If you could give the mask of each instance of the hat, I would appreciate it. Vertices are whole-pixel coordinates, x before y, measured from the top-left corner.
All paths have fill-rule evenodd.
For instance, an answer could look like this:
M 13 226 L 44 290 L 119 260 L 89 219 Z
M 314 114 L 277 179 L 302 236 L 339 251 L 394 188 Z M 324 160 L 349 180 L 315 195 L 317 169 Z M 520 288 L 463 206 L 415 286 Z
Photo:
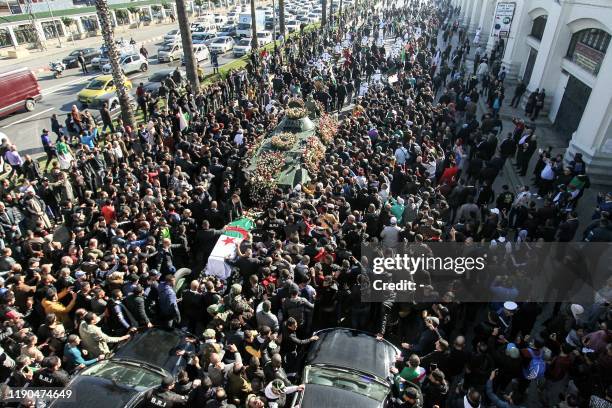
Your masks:
M 218 304 L 214 304 L 209 306 L 208 305 L 207 312 L 211 315 L 213 315 L 219 312 L 221 307 L 222 306 Z
M 512 312 L 517 310 L 518 309 L 518 305 L 515 302 L 511 301 L 505 301 L 503 305 L 504 309 L 505 309 Z
M 584 313 L 584 309 L 581 305 L 577 304 L 572 304 L 570 307 L 571 312 L 574 318 L 575 319 L 576 319 L 581 315 Z
M 75 277 L 78 279 L 85 276 L 86 274 L 85 272 L 81 270 L 77 270 L 75 273 Z
M 439 322 L 440 323 L 438 318 L 433 316 L 429 316 L 427 319 L 435 326 L 439 326 Z
M 206 339 L 213 339 L 216 337 L 216 333 L 214 329 L 206 329 L 203 333 L 203 337 Z
M 149 272 L 149 276 L 153 277 L 157 277 L 157 278 L 161 276 L 161 274 L 158 270 L 154 269 L 150 269 Z
M 519 358 L 520 354 L 520 352 L 519 350 L 514 343 L 508 343 L 505 351 L 507 356 L 513 359 L 515 359 Z
M 397 223 L 397 218 L 395 217 L 391 217 L 390 222 L 391 225 L 396 225 Z
M 498 215 L 500 214 L 500 210 L 497 208 L 492 208 L 494 209 L 490 209 L 490 213 Z

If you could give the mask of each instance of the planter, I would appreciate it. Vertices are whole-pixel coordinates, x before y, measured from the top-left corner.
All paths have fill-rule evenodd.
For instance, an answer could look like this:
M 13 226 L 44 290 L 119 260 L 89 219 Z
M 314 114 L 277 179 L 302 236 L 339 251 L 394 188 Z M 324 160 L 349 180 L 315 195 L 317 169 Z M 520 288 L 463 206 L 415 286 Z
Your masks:
M 29 55 L 30 54 L 28 50 L 26 49 L 17 49 L 15 50 L 11 50 L 7 51 L 7 56 L 8 58 L 15 59 L 22 58 Z

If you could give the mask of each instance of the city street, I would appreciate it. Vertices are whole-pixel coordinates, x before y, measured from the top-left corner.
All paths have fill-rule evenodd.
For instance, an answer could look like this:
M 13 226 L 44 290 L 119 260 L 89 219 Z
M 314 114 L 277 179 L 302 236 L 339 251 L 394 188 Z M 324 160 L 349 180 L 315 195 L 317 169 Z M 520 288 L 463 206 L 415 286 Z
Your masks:
M 61 121 L 64 114 L 69 113 L 72 105 L 76 103 L 76 94 L 86 85 L 89 80 L 102 73 L 98 70 L 90 69 L 89 74 L 83 74 L 79 68 L 73 68 L 65 71 L 61 78 L 55 79 L 51 72 L 38 73 L 38 78 L 42 91 L 43 99 L 36 107 L 35 111 L 31 112 L 22 111 L 0 119 L 0 131 L 8 135 L 11 140 L 17 145 L 23 154 L 42 152 L 39 137 L 42 129 L 50 127 L 50 118 L 53 113 L 57 114 Z M 148 71 L 144 73 L 140 72 L 127 75 L 134 85 L 132 91 L 133 93 L 140 82 L 146 83 L 148 77 L 159 70 L 180 65 L 179 60 L 172 63 L 158 63 L 156 56 L 157 50 L 161 44 L 161 40 L 156 43 L 146 45 L 150 54 Z M 219 57 L 219 64 L 222 65 L 235 60 L 231 51 Z M 209 59 L 200 64 L 208 74 L 212 69 Z M 158 30 L 163 34 L 176 27 L 168 25 L 163 26 L 163 30 Z M 20 68 L 24 66 L 32 66 L 32 61 L 21 66 L 17 63 L 14 68 Z M 66 49 L 62 51 L 61 57 L 66 55 L 72 50 Z

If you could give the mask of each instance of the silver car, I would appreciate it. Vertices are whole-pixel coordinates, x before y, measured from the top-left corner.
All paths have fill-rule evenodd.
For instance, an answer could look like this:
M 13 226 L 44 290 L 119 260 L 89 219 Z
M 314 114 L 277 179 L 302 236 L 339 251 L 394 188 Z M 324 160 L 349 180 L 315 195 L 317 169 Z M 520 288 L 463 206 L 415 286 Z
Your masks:
M 121 57 L 119 63 L 120 67 L 124 74 L 127 74 L 140 71 L 141 72 L 147 72 L 149 63 L 146 58 L 140 54 L 132 54 L 130 55 L 126 55 Z M 111 64 L 109 62 L 102 67 L 102 71 L 107 74 L 110 74 L 112 70 Z

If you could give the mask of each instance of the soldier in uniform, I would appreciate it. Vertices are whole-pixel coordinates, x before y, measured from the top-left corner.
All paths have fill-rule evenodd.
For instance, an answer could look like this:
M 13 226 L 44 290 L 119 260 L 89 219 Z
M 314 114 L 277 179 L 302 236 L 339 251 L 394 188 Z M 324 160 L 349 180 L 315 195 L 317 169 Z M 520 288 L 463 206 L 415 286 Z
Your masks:
M 175 385 L 175 381 L 172 377 L 168 376 L 162 379 L 161 385 L 146 392 L 144 399 L 144 408 L 169 408 L 185 406 L 188 400 L 187 396 L 180 395 L 172 391 Z

